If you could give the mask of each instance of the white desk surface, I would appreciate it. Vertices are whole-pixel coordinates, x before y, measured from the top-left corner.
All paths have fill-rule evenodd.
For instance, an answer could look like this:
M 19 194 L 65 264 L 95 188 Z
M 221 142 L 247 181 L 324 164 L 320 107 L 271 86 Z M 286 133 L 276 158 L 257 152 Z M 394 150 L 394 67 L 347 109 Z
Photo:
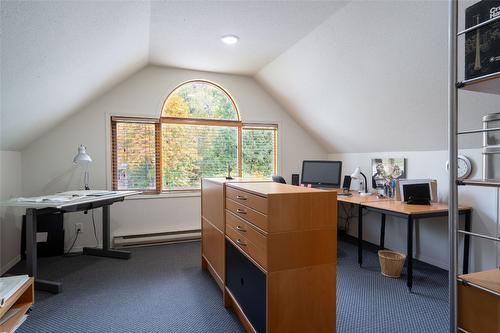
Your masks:
M 46 201 L 37 202 L 31 201 L 21 201 L 17 198 L 11 199 L 6 201 L 0 202 L 0 206 L 9 207 L 19 207 L 40 209 L 45 208 L 52 208 L 61 209 L 65 207 L 73 206 L 77 204 L 82 204 L 102 201 L 104 200 L 120 198 L 124 198 L 128 196 L 136 195 L 142 193 L 139 191 L 108 191 L 104 190 L 96 191 L 95 190 L 91 193 L 102 192 L 111 192 L 110 194 L 95 196 L 82 195 L 77 197 L 69 201 L 60 202 Z M 83 193 L 83 191 L 70 191 L 68 192 L 58 193 L 54 195 L 63 196 L 73 193 Z

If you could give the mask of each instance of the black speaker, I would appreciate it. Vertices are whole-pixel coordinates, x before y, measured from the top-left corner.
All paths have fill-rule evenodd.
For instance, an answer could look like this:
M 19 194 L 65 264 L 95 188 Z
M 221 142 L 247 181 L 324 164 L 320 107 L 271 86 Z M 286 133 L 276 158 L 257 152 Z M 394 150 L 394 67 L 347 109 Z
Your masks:
M 292 174 L 292 185 L 299 186 L 300 183 L 299 174 Z
M 351 176 L 347 175 L 345 176 L 344 177 L 342 188 L 346 191 L 349 191 L 350 190 L 351 180 Z

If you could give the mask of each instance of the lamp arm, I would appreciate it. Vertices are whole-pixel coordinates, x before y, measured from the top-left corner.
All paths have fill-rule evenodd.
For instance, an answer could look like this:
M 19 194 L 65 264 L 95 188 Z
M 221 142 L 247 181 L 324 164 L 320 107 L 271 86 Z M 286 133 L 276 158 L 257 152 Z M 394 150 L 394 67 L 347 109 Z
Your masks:
M 367 188 L 367 179 L 364 173 L 360 172 L 360 174 L 364 177 L 365 185 L 365 193 L 368 193 Z
M 88 165 L 85 165 L 84 178 L 84 188 L 85 190 L 89 190 L 90 189 L 89 186 L 89 179 L 90 177 L 88 169 Z

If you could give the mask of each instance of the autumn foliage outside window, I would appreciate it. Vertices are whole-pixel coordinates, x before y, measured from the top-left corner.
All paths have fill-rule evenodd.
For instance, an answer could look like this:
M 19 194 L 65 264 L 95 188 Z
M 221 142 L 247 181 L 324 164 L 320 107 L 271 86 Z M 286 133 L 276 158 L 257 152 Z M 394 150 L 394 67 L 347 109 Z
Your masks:
M 113 186 L 114 190 L 139 189 L 152 192 L 199 189 L 202 177 L 217 177 L 226 176 L 228 165 L 233 169 L 233 175 L 251 177 L 269 177 L 276 173 L 277 153 L 277 126 L 270 124 L 245 124 L 241 122 L 239 113 L 234 101 L 226 91 L 216 84 L 206 81 L 191 81 L 181 85 L 170 94 L 163 105 L 160 119 L 145 119 L 116 117 L 112 118 L 112 136 Z

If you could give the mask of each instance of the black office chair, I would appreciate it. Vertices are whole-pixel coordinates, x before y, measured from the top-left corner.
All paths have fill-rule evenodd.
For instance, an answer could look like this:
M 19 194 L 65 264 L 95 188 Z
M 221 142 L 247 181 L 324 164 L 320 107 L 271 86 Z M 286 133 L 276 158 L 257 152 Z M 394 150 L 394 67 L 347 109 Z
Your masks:
M 278 183 L 286 184 L 286 182 L 284 178 L 282 176 L 276 175 L 277 176 L 272 176 L 272 181 Z

